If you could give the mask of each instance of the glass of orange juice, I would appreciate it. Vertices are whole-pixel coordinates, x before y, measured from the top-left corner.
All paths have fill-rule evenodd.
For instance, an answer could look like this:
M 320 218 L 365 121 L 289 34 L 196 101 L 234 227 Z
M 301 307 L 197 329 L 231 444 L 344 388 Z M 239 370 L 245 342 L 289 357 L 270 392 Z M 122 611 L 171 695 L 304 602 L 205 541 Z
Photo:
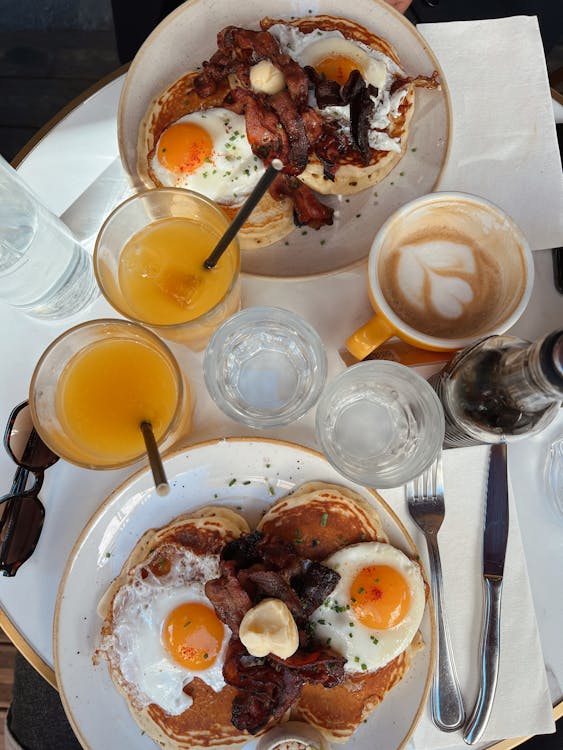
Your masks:
M 112 306 L 126 318 L 148 325 L 160 335 L 197 351 L 202 350 L 213 332 L 221 323 L 240 308 L 240 249 L 235 238 L 215 267 L 209 271 L 202 266 L 229 225 L 229 219 L 215 203 L 200 194 L 177 188 L 158 188 L 134 195 L 116 208 L 104 223 L 97 238 L 94 253 L 94 269 L 101 291 Z
M 42 439 L 56 454 L 77 465 L 94 469 L 109 469 L 121 467 L 134 462 L 145 455 L 145 446 L 140 424 L 145 420 L 150 422 L 158 445 L 164 450 L 177 442 L 190 429 L 191 409 L 189 388 L 171 351 L 153 332 L 135 323 L 113 319 L 100 319 L 77 325 L 54 340 L 40 358 L 32 377 L 29 398 L 33 422 Z

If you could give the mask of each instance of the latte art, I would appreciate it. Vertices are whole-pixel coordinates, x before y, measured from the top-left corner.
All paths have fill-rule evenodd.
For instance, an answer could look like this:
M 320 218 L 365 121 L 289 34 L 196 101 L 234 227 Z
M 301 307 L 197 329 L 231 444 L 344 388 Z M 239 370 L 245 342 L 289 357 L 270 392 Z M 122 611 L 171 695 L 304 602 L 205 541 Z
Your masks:
M 358 360 L 363 360 L 389 339 L 396 336 L 411 345 L 432 351 L 450 351 L 463 348 L 478 338 L 506 331 L 521 315 L 531 294 L 534 272 L 532 255 L 525 237 L 509 216 L 485 199 L 464 193 L 436 192 L 413 200 L 395 211 L 376 233 L 369 256 L 368 277 L 370 298 L 376 314 L 346 339 L 346 349 Z
M 384 262 L 380 266 L 380 281 L 386 301 L 398 317 L 408 325 L 425 334 L 445 338 L 456 338 L 477 334 L 501 313 L 499 295 L 495 293 L 501 283 L 501 269 L 493 251 L 458 229 L 438 226 L 431 229 L 424 229 L 402 237 L 400 242 L 386 252 Z
M 470 248 L 463 244 L 450 241 L 440 241 L 433 243 L 424 242 L 419 245 L 406 245 L 400 249 L 397 270 L 398 283 L 402 291 L 416 307 L 423 311 L 430 305 L 441 316 L 448 319 L 459 318 L 464 312 L 465 308 L 473 302 L 475 295 L 473 287 L 476 277 L 476 263 Z

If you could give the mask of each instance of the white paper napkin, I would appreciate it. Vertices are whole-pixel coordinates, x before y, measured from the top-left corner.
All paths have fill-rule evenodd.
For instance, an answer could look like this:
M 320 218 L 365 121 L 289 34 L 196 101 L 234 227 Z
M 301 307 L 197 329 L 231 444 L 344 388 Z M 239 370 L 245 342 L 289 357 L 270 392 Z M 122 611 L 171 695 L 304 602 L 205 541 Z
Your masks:
M 421 24 L 417 28 L 426 39 L 442 66 L 451 96 L 453 112 L 453 131 L 450 157 L 438 189 L 464 191 L 485 197 L 505 210 L 521 227 L 533 250 L 563 246 L 563 178 L 544 54 L 536 16 L 517 16 L 492 20 Z
M 438 537 L 444 579 L 445 607 L 451 634 L 454 657 L 467 715 L 472 711 L 479 688 L 479 647 L 483 612 L 482 559 L 483 528 L 488 468 L 488 445 L 445 451 L 444 456 L 444 476 L 446 516 Z M 479 746 L 501 739 L 553 732 L 555 728 L 551 702 L 514 501 L 510 492 L 509 507 L 510 519 L 501 608 L 501 649 L 498 684 L 490 720 Z M 465 747 L 461 731 L 449 734 L 441 732 L 431 723 L 428 706 L 413 737 L 413 745 L 418 750 Z M 424 537 L 410 519 L 402 490 L 393 490 L 390 499 L 395 508 L 400 509 L 428 570 L 428 560 Z

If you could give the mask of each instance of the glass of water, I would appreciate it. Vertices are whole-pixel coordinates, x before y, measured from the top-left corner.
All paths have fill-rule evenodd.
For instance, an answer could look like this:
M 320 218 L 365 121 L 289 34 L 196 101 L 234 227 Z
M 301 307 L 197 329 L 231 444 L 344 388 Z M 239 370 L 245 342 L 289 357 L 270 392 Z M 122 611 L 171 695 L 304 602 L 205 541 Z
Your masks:
M 41 203 L 14 169 L 0 156 L 0 300 L 34 317 L 57 319 L 72 315 L 90 304 L 99 295 L 93 272 L 92 259 L 65 224 Z
M 252 307 L 233 315 L 215 331 L 206 349 L 203 366 L 206 386 L 213 400 L 226 415 L 253 428 L 264 428 L 289 424 L 304 415 L 317 401 L 325 384 L 327 372 L 327 359 L 325 349 L 317 332 L 305 321 L 297 315 L 284 309 L 269 307 Z
M 401 485 L 419 475 L 432 463 L 441 448 L 444 437 L 444 414 L 440 402 L 431 386 L 420 376 L 405 366 L 389 361 L 370 361 L 353 366 L 335 378 L 327 387 L 317 407 L 316 420 L 316 432 L 323 451 L 333 466 L 343 475 L 357 482 L 383 489 Z

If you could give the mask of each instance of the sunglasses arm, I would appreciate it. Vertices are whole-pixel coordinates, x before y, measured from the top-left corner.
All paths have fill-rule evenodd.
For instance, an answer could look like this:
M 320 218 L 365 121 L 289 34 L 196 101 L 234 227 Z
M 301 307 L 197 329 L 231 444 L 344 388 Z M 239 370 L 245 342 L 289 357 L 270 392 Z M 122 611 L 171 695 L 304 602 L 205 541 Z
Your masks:
M 0 505 L 15 497 L 16 497 L 25 493 L 25 489 L 27 484 L 30 472 L 26 469 L 22 467 L 18 467 L 15 473 L 14 478 L 10 492 L 2 497 L 0 497 Z
M 14 477 L 13 483 L 11 489 L 11 495 L 22 493 L 25 489 L 28 479 L 29 475 L 29 471 L 23 467 L 19 466 L 16 471 Z

